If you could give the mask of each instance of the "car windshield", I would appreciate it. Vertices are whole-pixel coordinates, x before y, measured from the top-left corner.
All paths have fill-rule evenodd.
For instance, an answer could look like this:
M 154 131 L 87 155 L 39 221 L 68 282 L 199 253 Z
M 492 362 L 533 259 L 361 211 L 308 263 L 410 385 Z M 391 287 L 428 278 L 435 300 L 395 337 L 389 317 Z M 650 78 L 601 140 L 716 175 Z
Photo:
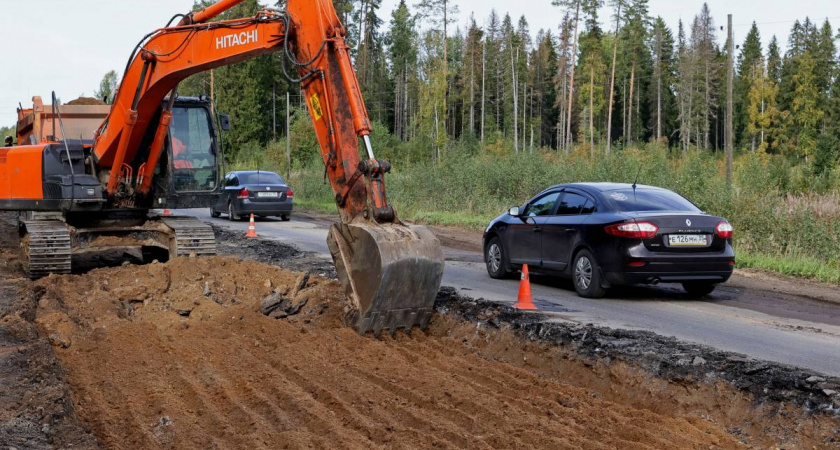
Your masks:
M 699 208 L 683 197 L 671 191 L 660 189 L 645 189 L 637 188 L 635 191 L 631 188 L 604 192 L 605 197 L 613 204 L 615 210 L 621 212 L 662 211 L 700 212 Z
M 246 173 L 239 175 L 240 184 L 245 185 L 254 185 L 277 184 L 285 184 L 282 178 L 275 173 L 269 172 L 256 172 L 254 173 Z

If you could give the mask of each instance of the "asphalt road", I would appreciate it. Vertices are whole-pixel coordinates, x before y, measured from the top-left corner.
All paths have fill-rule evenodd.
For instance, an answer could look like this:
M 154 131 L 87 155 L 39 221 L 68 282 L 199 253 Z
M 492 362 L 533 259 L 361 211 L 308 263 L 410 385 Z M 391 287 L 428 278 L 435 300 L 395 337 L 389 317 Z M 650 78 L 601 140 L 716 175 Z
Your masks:
M 538 309 L 551 313 L 555 319 L 618 328 L 648 330 L 659 334 L 747 355 L 756 358 L 792 365 L 840 377 L 840 305 L 817 301 L 802 297 L 757 289 L 748 289 L 724 285 L 707 298 L 696 300 L 686 299 L 678 287 L 639 287 L 616 289 L 610 292 L 608 298 L 595 300 L 579 298 L 569 282 L 536 276 L 532 280 L 532 290 Z M 443 247 L 447 262 L 442 285 L 455 287 L 464 295 L 505 303 L 514 303 L 518 290 L 518 280 L 492 280 L 487 274 L 480 253 Z M 291 222 L 267 219 L 257 221 L 257 231 L 261 236 L 291 244 L 302 250 L 330 259 L 326 243 L 328 222 L 315 218 L 294 215 Z M 246 233 L 248 222 L 229 222 L 225 218 L 211 219 L 208 210 L 189 210 L 178 213 L 194 215 L 204 220 Z

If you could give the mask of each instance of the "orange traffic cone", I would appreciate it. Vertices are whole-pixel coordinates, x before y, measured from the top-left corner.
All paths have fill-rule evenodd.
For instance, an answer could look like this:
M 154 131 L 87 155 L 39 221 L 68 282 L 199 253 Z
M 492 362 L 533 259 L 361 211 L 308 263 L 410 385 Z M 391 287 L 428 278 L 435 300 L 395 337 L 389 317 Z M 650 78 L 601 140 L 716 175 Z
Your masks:
M 168 209 L 164 209 L 163 214 L 163 215 L 167 216 L 171 215 L 171 211 Z
M 255 223 L 254 214 L 250 214 L 250 220 L 248 232 L 247 231 L 246 237 L 257 237 L 257 234 L 255 230 Z
M 538 310 L 533 303 L 528 268 L 527 264 L 523 264 L 521 272 L 521 278 L 517 301 L 513 308 L 524 310 Z

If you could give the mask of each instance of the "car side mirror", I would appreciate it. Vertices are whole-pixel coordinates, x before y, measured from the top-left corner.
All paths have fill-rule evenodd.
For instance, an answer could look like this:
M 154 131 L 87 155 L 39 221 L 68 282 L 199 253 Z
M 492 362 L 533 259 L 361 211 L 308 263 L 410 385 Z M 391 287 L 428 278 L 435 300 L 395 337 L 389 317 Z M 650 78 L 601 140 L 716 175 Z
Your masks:
M 221 128 L 224 131 L 230 131 L 231 127 L 230 122 L 230 118 L 228 114 L 221 113 L 218 115 Z
M 513 206 L 515 207 L 511 207 L 508 211 L 508 214 L 512 216 L 517 217 L 520 215 L 520 208 L 517 206 Z

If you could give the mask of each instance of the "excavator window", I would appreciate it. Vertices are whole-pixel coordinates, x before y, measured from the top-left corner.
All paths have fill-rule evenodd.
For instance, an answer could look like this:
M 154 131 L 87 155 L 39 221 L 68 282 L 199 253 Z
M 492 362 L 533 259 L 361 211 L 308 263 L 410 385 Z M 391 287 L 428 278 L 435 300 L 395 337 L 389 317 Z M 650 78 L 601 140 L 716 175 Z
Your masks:
M 188 191 L 212 191 L 216 186 L 216 153 L 208 110 L 203 107 L 175 107 L 172 111 L 173 116 L 170 128 L 174 189 L 179 192 Z

